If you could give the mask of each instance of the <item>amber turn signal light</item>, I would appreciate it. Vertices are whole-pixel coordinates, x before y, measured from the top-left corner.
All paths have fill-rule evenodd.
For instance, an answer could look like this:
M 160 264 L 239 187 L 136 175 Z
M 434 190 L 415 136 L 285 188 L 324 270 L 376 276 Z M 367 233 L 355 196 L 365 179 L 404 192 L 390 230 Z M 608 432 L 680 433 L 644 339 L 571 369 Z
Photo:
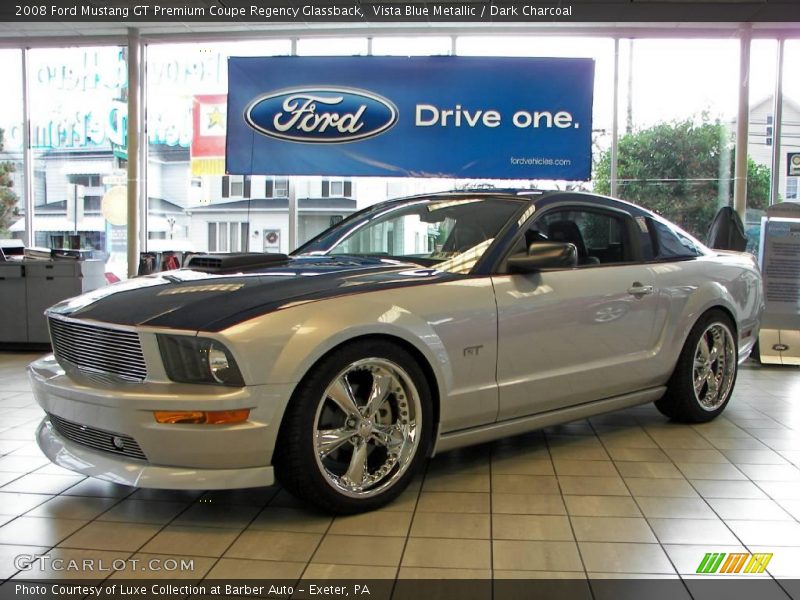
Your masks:
M 235 424 L 245 422 L 249 417 L 250 409 L 241 409 L 240 410 L 220 411 L 154 411 L 155 420 L 159 423 L 166 424 Z

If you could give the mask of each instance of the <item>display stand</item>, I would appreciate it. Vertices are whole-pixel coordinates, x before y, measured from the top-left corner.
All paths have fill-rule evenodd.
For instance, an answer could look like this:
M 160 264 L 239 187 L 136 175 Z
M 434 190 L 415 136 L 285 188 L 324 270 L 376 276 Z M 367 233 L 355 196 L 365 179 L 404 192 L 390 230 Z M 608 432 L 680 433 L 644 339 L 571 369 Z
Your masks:
M 759 257 L 764 283 L 765 306 L 759 338 L 759 357 L 761 362 L 767 364 L 800 365 L 800 203 L 780 203 L 769 207 L 766 216 L 762 218 Z

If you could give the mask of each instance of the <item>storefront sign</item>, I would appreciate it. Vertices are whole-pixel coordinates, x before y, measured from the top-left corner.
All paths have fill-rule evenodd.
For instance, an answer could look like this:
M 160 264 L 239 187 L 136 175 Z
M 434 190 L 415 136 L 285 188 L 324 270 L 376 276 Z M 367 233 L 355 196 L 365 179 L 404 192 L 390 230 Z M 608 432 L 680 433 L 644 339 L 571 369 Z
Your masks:
M 33 120 L 31 126 L 31 146 L 37 150 L 108 147 L 121 150 L 127 147 L 127 105 L 122 101 L 112 100 L 105 102 L 97 102 L 94 108 L 76 111 L 62 116 L 46 115 L 44 119 Z M 189 147 L 192 137 L 191 111 L 178 109 L 172 114 L 155 113 L 148 119 L 148 143 L 172 146 Z M 5 127 L 9 134 L 6 150 L 22 148 L 23 126 L 15 122 Z
M 217 95 L 194 95 L 192 105 L 193 135 L 190 149 L 191 155 L 191 171 L 193 176 L 210 175 L 224 175 L 225 138 L 226 132 L 226 94 Z
M 127 104 L 122 98 L 127 85 L 127 68 L 124 54 L 120 48 L 108 47 L 82 51 L 36 50 L 31 71 L 31 146 L 36 149 L 111 148 L 118 157 L 126 158 Z M 186 90 L 191 87 L 219 88 L 224 79 L 224 58 L 220 52 L 194 52 L 185 56 L 177 52 L 167 58 L 148 60 L 148 83 L 156 92 L 148 101 L 148 143 L 189 148 L 192 137 L 191 95 Z M 0 118 L 0 127 L 5 131 L 4 150 L 19 150 L 23 145 L 21 102 L 11 102 Z M 224 151 L 218 152 L 218 162 L 222 164 Z
M 490 58 L 452 57 L 283 57 L 253 58 L 230 58 L 226 160 L 226 170 L 233 174 L 380 176 L 589 180 L 591 167 L 591 125 L 594 61 L 590 59 Z

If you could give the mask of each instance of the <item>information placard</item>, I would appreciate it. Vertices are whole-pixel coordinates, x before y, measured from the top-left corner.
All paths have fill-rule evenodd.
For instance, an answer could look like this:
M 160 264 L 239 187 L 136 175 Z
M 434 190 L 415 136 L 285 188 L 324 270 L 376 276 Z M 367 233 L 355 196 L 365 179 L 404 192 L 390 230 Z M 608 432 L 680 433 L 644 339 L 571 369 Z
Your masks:
M 767 216 L 762 219 L 761 234 L 760 261 L 764 284 L 765 310 L 762 320 L 762 329 L 800 329 L 800 204 L 790 203 L 783 203 L 770 207 Z

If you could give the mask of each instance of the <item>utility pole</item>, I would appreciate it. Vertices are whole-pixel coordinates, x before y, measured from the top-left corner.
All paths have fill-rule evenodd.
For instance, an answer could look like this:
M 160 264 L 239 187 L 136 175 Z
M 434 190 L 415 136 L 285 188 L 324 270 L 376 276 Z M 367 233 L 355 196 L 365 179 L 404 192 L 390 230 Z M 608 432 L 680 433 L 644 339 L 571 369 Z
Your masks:
M 634 59 L 634 41 L 632 38 L 628 40 L 629 52 L 629 65 L 627 83 L 627 100 L 626 123 L 626 133 L 629 134 L 633 132 L 633 81 Z

